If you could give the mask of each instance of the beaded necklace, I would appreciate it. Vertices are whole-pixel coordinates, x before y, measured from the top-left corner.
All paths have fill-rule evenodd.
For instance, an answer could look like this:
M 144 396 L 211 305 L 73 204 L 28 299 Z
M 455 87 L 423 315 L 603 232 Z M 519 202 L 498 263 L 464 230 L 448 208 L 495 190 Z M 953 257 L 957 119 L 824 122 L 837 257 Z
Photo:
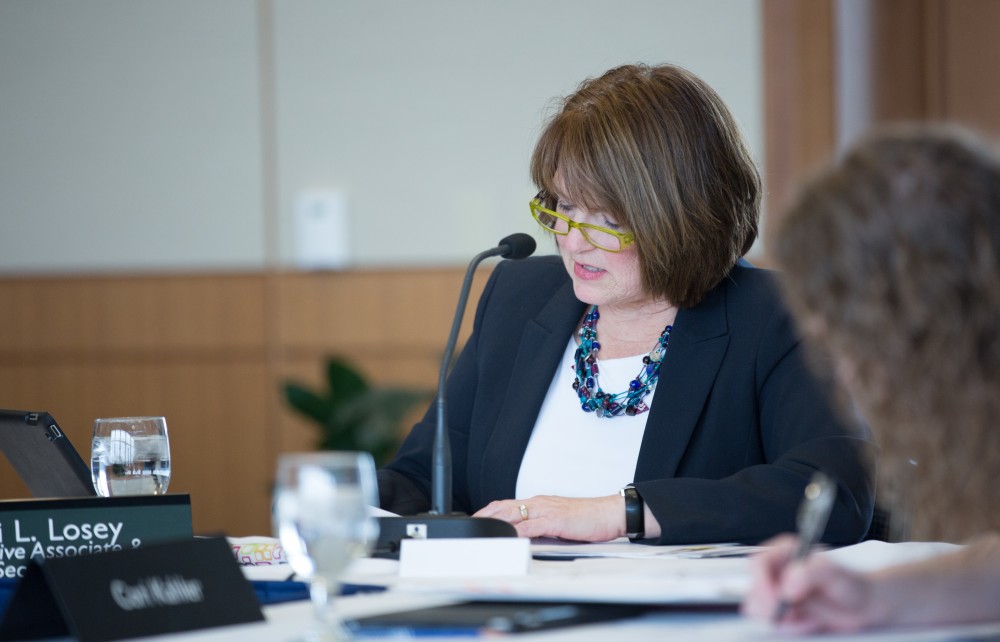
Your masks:
M 643 401 L 658 379 L 661 362 L 666 352 L 672 325 L 666 326 L 649 355 L 643 357 L 643 367 L 635 378 L 630 382 L 628 390 L 614 394 L 605 393 L 600 387 L 598 379 L 599 369 L 596 356 L 601 347 L 597 339 L 596 323 L 600 316 L 596 304 L 587 314 L 579 331 L 580 345 L 575 352 L 573 368 L 576 374 L 572 387 L 580 399 L 582 410 L 586 412 L 595 412 L 598 417 L 612 418 L 623 414 L 633 416 L 650 410 Z

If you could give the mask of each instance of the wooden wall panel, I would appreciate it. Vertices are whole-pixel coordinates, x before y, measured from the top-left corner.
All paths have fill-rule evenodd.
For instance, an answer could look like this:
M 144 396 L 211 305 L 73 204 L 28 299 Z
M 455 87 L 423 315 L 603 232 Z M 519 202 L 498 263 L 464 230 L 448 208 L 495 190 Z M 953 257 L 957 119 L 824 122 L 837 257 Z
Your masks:
M 1000 76 L 995 72 L 1000 64 L 1000 40 L 995 37 L 996 26 L 1000 23 L 1000 4 L 994 0 L 868 0 L 864 3 L 871 21 L 871 125 L 899 121 L 947 121 L 973 127 L 993 137 L 1000 137 Z
M 202 276 L 134 277 L 0 279 L 0 300 L 5 303 L 0 319 L 0 353 L 107 351 L 137 351 L 259 349 L 264 347 L 263 278 L 259 276 L 206 277 Z
M 901 121 L 925 120 L 932 114 L 933 90 L 939 83 L 939 73 L 928 47 L 928 42 L 936 40 L 939 27 L 938 6 L 936 0 L 877 0 L 868 4 L 871 23 L 871 113 L 874 123 Z
M 764 38 L 765 122 L 765 175 L 769 228 L 773 230 L 797 185 L 818 165 L 831 157 L 842 133 L 836 130 L 837 88 L 835 84 L 837 53 L 835 10 L 838 3 L 848 2 L 870 22 L 867 56 L 853 57 L 854 63 L 868 66 L 864 71 L 871 84 L 857 99 L 871 101 L 865 108 L 872 122 L 860 123 L 862 130 L 886 123 L 902 121 L 945 121 L 971 126 L 998 140 L 1000 136 L 1000 39 L 994 34 L 1000 22 L 1000 2 L 989 0 L 760 0 Z
M 975 127 L 994 137 L 1000 137 L 1000 41 L 997 37 L 997 30 L 1000 25 L 1000 3 L 995 0 L 968 0 L 954 1 L 938 0 L 940 4 L 937 17 L 941 41 L 937 50 L 940 57 L 940 117 Z
M 764 177 L 768 220 L 776 220 L 790 200 L 798 183 L 817 166 L 827 161 L 835 147 L 834 41 L 832 0 L 761 0 L 764 39 L 765 131 L 766 155 Z
M 266 400 L 262 394 L 268 387 L 263 362 L 230 363 L 155 361 L 102 363 L 98 358 L 88 363 L 3 366 L 0 377 L 4 407 L 51 411 L 84 458 L 88 458 L 93 418 L 138 415 L 162 415 L 167 417 L 171 444 L 172 476 L 169 492 L 191 493 L 195 523 L 200 532 L 254 533 L 266 516 L 267 505 L 261 502 L 268 492 L 267 481 L 259 472 L 273 470 L 273 447 L 265 417 Z M 3 498 L 23 496 L 23 486 L 8 473 L 2 477 Z M 3 473 L 13 472 L 4 465 Z
M 361 353 L 384 352 L 388 341 L 408 354 L 424 354 L 440 350 L 449 332 L 463 275 L 459 270 L 409 270 L 394 272 L 366 272 L 318 274 L 288 274 L 281 277 L 277 305 L 279 312 L 279 343 L 285 349 L 292 351 L 326 349 Z M 488 270 L 480 270 L 474 279 L 470 306 L 466 309 L 460 341 L 470 333 L 476 302 L 488 275 Z
M 319 386 L 327 356 L 347 356 L 373 383 L 435 390 L 442 349 L 450 327 L 463 269 L 427 269 L 318 273 L 105 277 L 0 278 L 0 407 L 49 411 L 56 417 L 85 459 L 88 455 L 93 418 L 160 413 L 168 418 L 173 467 L 170 491 L 191 493 L 197 533 L 270 534 L 270 490 L 277 453 L 314 448 L 317 431 L 285 407 L 280 385 L 289 378 Z M 9 466 L 0 465 L 0 499 L 26 496 L 26 491 Z M 469 336 L 476 301 L 489 272 L 485 267 L 476 277 L 462 336 Z

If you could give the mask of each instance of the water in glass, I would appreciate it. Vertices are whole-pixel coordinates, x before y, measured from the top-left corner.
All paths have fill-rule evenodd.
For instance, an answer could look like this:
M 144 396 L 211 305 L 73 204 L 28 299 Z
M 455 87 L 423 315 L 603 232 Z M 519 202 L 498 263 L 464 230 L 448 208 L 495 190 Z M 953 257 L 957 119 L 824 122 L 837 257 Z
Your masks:
M 306 638 L 316 640 L 337 640 L 346 637 L 332 609 L 331 597 L 337 592 L 340 577 L 354 559 L 368 554 L 377 534 L 376 521 L 369 516 L 368 506 L 376 501 L 374 465 L 369 454 L 352 452 L 329 452 L 285 455 L 280 456 L 274 501 L 274 527 L 294 572 L 310 581 L 310 593 L 321 625 Z
M 91 471 L 95 489 L 100 496 L 145 495 L 160 495 L 166 493 L 171 475 L 170 452 L 165 420 L 161 417 L 143 418 L 100 419 L 96 420 L 91 455 Z

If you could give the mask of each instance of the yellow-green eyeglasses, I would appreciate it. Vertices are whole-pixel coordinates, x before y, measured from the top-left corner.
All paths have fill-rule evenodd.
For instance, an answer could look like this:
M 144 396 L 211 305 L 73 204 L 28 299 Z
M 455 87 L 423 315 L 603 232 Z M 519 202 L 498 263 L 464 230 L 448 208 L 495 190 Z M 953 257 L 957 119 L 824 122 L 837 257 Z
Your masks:
M 625 233 L 586 223 L 577 223 L 566 216 L 542 206 L 542 198 L 540 194 L 530 201 L 529 206 L 533 217 L 543 228 L 557 235 L 568 235 L 569 231 L 574 228 L 578 229 L 586 241 L 596 248 L 606 251 L 617 253 L 634 242 L 635 238 L 633 233 L 629 232 Z

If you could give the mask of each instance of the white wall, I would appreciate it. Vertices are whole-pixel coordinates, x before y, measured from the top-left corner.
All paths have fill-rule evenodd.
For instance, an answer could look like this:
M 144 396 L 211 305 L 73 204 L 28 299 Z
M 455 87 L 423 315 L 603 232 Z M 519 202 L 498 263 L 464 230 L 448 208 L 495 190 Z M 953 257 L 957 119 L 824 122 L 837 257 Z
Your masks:
M 294 203 L 302 191 L 331 188 L 347 196 L 352 264 L 363 266 L 466 263 L 468 257 L 514 231 L 535 232 L 525 203 L 534 194 L 527 173 L 528 156 L 553 98 L 572 91 L 579 81 L 625 61 L 674 62 L 689 68 L 714 86 L 733 108 L 759 160 L 763 158 L 761 56 L 758 4 L 744 0 L 642 0 L 368 1 L 297 0 L 0 0 L 0 272 L 239 269 L 294 264 Z
M 260 193 L 261 172 L 256 17 L 253 4 L 239 0 L 101 1 L 1 0 L 0 5 L 0 269 L 4 271 L 57 271 L 82 269 L 256 266 L 262 263 L 265 232 Z

